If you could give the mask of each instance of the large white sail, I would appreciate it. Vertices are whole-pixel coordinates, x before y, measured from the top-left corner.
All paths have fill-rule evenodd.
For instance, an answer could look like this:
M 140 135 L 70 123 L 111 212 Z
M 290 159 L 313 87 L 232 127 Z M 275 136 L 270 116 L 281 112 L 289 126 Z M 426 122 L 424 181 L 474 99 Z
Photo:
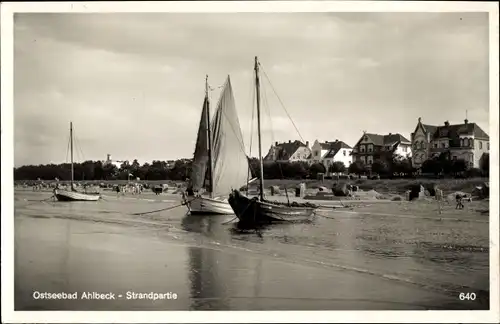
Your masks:
M 213 196 L 228 196 L 232 189 L 238 189 L 245 185 L 247 180 L 249 165 L 246 153 L 239 121 L 235 105 L 235 103 L 229 75 L 221 93 L 215 114 L 211 124 L 213 153 Z

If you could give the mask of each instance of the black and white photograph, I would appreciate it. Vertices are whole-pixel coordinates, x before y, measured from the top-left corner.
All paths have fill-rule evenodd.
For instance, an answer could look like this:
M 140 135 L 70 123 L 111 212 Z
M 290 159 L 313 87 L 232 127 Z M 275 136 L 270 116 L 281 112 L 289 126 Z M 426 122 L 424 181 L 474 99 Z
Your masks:
M 170 2 L 2 3 L 2 322 L 200 322 L 433 321 L 498 323 L 499 319 L 498 108 L 498 5 L 482 2 L 278 1 Z

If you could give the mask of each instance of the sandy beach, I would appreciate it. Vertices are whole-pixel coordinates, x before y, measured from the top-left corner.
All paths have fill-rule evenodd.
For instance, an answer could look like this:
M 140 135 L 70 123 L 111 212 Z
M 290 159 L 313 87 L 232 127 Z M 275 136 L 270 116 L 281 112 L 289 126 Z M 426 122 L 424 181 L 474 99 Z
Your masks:
M 179 202 L 177 195 L 105 195 L 104 200 L 96 203 L 59 203 L 38 201 L 50 197 L 50 193 L 15 191 L 15 310 L 316 310 L 487 309 L 489 298 L 488 216 L 476 212 L 486 204 L 474 201 L 463 211 L 455 211 L 453 205 L 443 206 L 442 214 L 437 214 L 433 202 L 421 202 L 417 205 L 404 202 L 360 206 L 352 209 L 321 211 L 312 224 L 276 225 L 259 234 L 236 232 L 232 216 L 188 217 L 184 207 L 162 212 L 139 215 L 132 214 L 160 209 Z M 75 300 L 58 300 L 36 299 L 34 292 L 77 293 L 80 297 Z M 82 292 L 114 293 L 115 300 L 81 299 Z M 156 300 L 127 298 L 132 292 L 164 294 L 170 298 Z M 459 292 L 474 292 L 477 296 L 476 301 L 459 301 Z

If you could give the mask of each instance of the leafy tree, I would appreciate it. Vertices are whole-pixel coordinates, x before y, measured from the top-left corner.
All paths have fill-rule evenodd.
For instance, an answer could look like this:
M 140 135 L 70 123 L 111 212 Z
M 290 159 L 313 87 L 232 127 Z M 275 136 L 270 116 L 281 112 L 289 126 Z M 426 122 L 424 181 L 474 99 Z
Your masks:
M 130 165 L 129 161 L 124 161 L 120 166 L 119 171 L 121 172 L 125 172 L 129 170 L 130 169 Z
M 403 158 L 401 159 L 397 159 L 393 160 L 392 164 L 390 167 L 392 174 L 397 173 L 406 176 L 412 175 L 415 170 L 412 165 L 411 160 L 407 158 Z
M 103 166 L 103 176 L 104 180 L 111 180 L 116 179 L 116 178 L 118 175 L 118 169 L 115 165 L 111 164 L 107 164 Z
M 439 160 L 435 158 L 430 159 L 426 160 L 422 163 L 421 170 L 424 173 L 428 173 L 432 174 L 437 175 L 442 172 L 442 168 L 441 164 Z
M 249 158 L 249 165 L 251 173 L 251 177 L 249 178 L 256 178 L 260 177 L 260 163 L 258 159 L 256 158 Z
M 485 153 L 481 156 L 480 161 L 480 168 L 484 175 L 489 175 L 489 153 Z
M 329 172 L 334 173 L 342 173 L 346 171 L 346 167 L 345 164 L 341 161 L 337 161 L 332 163 L 329 168 Z
M 452 173 L 457 174 L 462 173 L 468 170 L 469 165 L 468 164 L 465 160 L 461 159 L 457 159 L 457 160 L 452 161 L 451 165 L 451 169 Z
M 81 164 L 82 174 L 82 178 L 88 179 L 91 180 L 95 179 L 95 162 L 90 160 L 87 160 Z
M 324 165 L 320 163 L 313 163 L 309 168 L 309 174 L 311 178 L 315 178 L 317 177 L 319 173 L 325 173 L 326 171 L 326 169 Z
M 362 161 L 358 160 L 356 161 L 355 161 L 350 165 L 348 169 L 349 173 L 353 173 L 359 175 L 366 173 L 367 170 L 365 165 Z
M 386 175 L 391 172 L 390 171 L 389 166 L 387 162 L 383 160 L 375 160 L 372 165 L 372 169 L 371 167 L 372 172 L 376 173 L 380 175 Z

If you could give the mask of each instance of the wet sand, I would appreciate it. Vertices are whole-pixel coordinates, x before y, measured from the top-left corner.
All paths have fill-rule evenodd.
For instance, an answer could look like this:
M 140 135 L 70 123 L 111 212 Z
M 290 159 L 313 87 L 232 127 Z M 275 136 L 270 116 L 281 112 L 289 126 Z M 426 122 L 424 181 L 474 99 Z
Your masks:
M 348 211 L 327 211 L 312 224 L 275 226 L 259 234 L 236 232 L 232 224 L 225 224 L 233 216 L 186 216 L 183 207 L 160 213 L 132 215 L 137 212 L 157 209 L 178 203 L 177 198 L 172 195 L 129 197 L 105 196 L 105 200 L 97 203 L 47 203 L 35 201 L 48 197 L 49 193 L 16 192 L 15 215 L 15 310 L 312 310 L 488 309 L 488 216 L 477 216 L 471 212 L 458 214 L 450 208 L 445 209 L 439 219 L 432 219 L 422 206 L 422 217 L 410 206 L 406 212 L 403 205 L 380 205 Z M 33 291 L 78 293 L 80 298 L 82 292 L 113 292 L 116 300 L 34 300 Z M 127 299 L 127 292 L 176 293 L 177 299 L 151 300 Z M 473 303 L 458 300 L 459 291 L 476 293 L 479 297 Z

